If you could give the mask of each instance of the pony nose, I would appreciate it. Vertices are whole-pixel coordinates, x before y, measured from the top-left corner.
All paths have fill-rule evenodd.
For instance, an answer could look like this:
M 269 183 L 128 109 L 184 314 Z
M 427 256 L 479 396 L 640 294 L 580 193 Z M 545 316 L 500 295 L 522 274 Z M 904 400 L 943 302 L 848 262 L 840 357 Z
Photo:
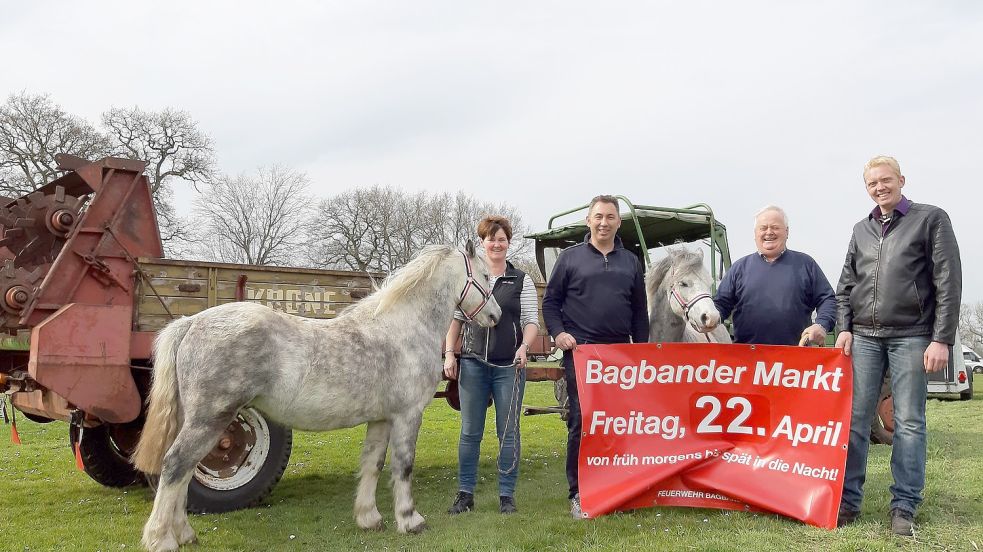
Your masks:
M 499 316 L 495 314 L 490 314 L 490 318 L 493 324 L 493 325 L 497 325 L 497 324 L 499 320 Z
M 710 312 L 708 313 L 702 313 L 700 317 L 701 323 L 704 329 L 710 330 L 714 329 L 720 322 L 720 318 L 718 314 L 714 312 Z

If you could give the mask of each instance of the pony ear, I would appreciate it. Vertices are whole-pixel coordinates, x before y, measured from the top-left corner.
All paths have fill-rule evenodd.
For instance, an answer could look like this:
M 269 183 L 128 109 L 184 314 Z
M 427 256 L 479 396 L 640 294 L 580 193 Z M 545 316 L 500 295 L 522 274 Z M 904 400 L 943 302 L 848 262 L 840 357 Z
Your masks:
M 473 258 L 475 255 L 475 249 L 474 244 L 472 240 L 468 239 L 465 246 L 465 251 L 468 256 Z
M 696 250 L 701 261 L 704 259 L 704 250 L 701 248 L 700 248 Z

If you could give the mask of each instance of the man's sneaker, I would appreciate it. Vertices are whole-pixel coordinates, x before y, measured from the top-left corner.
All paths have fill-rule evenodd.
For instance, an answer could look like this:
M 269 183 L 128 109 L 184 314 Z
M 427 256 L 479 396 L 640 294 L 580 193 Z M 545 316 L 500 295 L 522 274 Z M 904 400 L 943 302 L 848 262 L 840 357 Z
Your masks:
M 583 516 L 581 508 L 580 496 L 579 493 L 570 500 L 571 506 L 570 513 L 573 518 L 578 519 L 583 519 Z
M 512 514 L 517 512 L 517 508 L 513 497 L 509 496 L 500 496 L 500 513 L 505 514 Z
M 448 511 L 448 514 L 454 515 L 474 510 L 474 494 L 463 491 L 458 491 L 455 498 L 454 502 Z
M 856 521 L 859 515 L 859 512 L 846 509 L 840 509 L 837 516 L 837 522 L 836 526 L 839 528 L 844 527 L 853 523 Z
M 891 528 L 892 532 L 896 535 L 903 536 L 913 536 L 914 515 L 906 511 L 897 508 L 890 510 Z

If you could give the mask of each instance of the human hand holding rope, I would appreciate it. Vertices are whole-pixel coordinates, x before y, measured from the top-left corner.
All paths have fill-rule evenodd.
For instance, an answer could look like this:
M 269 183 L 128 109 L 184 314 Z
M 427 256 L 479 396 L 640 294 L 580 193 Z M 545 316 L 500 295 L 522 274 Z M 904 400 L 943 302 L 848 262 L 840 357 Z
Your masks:
M 519 346 L 515 353 L 514 359 L 514 363 L 516 367 L 521 368 L 525 368 L 527 363 L 527 355 L 528 345 L 524 342 L 519 345 Z

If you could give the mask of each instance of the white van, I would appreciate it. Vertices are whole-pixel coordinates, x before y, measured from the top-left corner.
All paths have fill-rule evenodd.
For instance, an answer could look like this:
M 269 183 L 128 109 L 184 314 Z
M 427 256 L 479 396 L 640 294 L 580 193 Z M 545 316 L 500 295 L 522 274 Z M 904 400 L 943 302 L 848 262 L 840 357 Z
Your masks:
M 964 363 L 967 370 L 973 373 L 979 373 L 983 374 L 983 359 L 972 349 L 964 345 L 962 346 Z

